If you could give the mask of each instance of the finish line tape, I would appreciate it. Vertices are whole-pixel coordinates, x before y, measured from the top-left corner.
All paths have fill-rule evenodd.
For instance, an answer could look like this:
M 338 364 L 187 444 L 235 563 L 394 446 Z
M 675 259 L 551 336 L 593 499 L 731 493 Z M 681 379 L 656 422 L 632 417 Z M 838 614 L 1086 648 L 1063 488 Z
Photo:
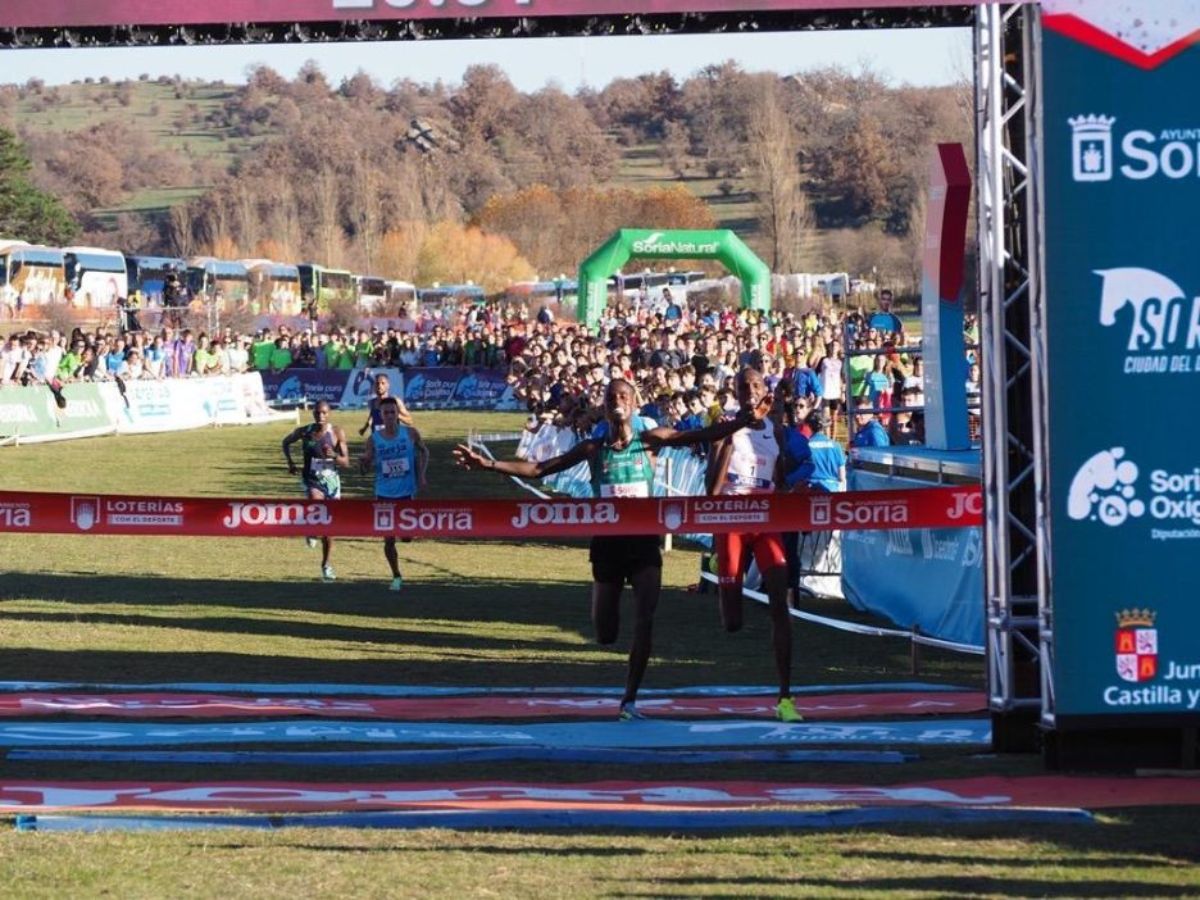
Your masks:
M 753 531 L 809 531 L 968 527 L 982 524 L 982 494 L 979 486 L 939 486 L 920 489 L 714 497 L 517 500 L 305 501 L 275 499 L 206 498 L 24 492 L 0 492 L 0 532 L 114 535 L 304 537 L 316 534 L 333 537 L 517 538 Z

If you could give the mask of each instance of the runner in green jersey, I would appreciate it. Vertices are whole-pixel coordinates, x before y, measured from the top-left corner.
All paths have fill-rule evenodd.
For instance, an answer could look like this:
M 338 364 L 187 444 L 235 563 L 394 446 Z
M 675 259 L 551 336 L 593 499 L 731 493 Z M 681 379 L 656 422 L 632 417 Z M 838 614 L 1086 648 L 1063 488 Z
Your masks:
M 738 416 L 700 430 L 677 431 L 667 427 L 645 428 L 636 415 L 638 407 L 633 386 L 621 378 L 608 383 L 604 400 L 608 428 L 603 437 L 584 440 L 561 455 L 539 462 L 524 460 L 501 461 L 485 457 L 468 445 L 459 445 L 453 453 L 463 468 L 487 470 L 525 478 L 542 478 L 587 462 L 591 470 L 593 494 L 597 497 L 651 497 L 656 453 L 663 448 L 714 442 L 766 417 L 772 405 L 769 394 L 756 406 L 743 409 Z M 633 589 L 636 607 L 634 632 L 630 650 L 625 690 L 620 707 L 621 720 L 641 718 L 634 703 L 651 653 L 653 618 L 661 590 L 661 558 L 658 535 L 593 536 L 590 549 L 593 579 L 592 616 L 598 643 L 606 645 L 616 642 L 619 629 L 620 600 L 626 580 Z

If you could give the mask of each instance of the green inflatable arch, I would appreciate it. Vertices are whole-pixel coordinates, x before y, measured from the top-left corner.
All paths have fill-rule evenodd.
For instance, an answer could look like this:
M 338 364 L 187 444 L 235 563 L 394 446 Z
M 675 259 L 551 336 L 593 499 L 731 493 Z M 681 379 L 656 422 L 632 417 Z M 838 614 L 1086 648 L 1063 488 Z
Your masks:
M 719 259 L 742 283 L 742 308 L 765 310 L 770 309 L 771 291 L 770 272 L 768 266 L 750 250 L 742 240 L 729 230 L 673 230 L 621 229 L 582 263 L 579 276 L 579 317 L 588 327 L 596 327 L 607 303 L 607 280 L 631 258 L 648 259 Z

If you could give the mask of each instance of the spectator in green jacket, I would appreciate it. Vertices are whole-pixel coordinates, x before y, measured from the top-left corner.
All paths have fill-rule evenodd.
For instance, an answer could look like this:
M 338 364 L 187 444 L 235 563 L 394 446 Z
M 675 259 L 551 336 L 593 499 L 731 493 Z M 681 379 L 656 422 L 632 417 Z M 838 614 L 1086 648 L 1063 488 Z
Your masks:
M 276 372 L 282 371 L 291 365 L 293 357 L 286 338 L 280 337 L 274 341 L 273 348 L 271 352 L 269 366 L 271 371 Z

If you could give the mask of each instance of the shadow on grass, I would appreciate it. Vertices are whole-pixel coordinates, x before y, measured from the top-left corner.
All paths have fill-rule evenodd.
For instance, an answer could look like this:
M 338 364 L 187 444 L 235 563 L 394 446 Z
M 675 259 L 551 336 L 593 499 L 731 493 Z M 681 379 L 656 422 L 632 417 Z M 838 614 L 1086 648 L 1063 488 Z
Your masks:
M 802 880 L 806 887 L 888 893 L 899 892 L 909 895 L 928 892 L 955 897 L 1099 897 L 1195 897 L 1195 887 L 1154 881 L 1098 880 L 1085 879 L 1066 881 L 1031 878 L 1009 878 L 1001 876 L 935 876 L 926 876 L 875 878 L 861 878 L 850 881 L 807 877 Z M 796 879 L 761 879 L 762 884 L 795 885 Z M 694 897 L 690 892 L 675 895 L 663 893 L 657 896 Z M 704 879 L 703 883 L 711 883 L 714 879 Z M 1054 862 L 1046 865 L 1053 869 Z M 681 880 L 685 883 L 702 883 Z
M 253 655 L 236 653 L 81 650 L 63 651 L 23 648 L 13 651 L 0 651 L 0 680 L 118 683 L 135 687 L 139 684 L 160 682 L 283 683 L 293 684 L 328 683 L 372 685 L 389 684 L 499 686 L 620 684 L 624 670 L 623 654 L 596 648 L 588 659 L 539 658 L 533 653 L 498 659 L 481 658 L 479 654 L 439 650 L 436 659 L 413 659 L 412 649 L 380 647 L 369 658 L 333 659 L 277 655 Z
M 542 579 L 535 582 L 470 579 L 434 563 L 420 563 L 438 573 L 438 581 L 423 580 L 397 595 L 387 591 L 382 576 L 369 580 L 341 580 L 330 585 L 319 581 L 225 580 L 127 575 L 101 575 L 83 572 L 17 573 L 6 575 L 0 601 L 16 597 L 38 598 L 40 602 L 61 602 L 76 607 L 113 604 L 142 605 L 150 609 L 182 606 L 232 608 L 263 611 L 335 613 L 342 616 L 451 618 L 471 622 L 493 618 L 517 624 L 540 625 L 552 624 L 542 605 L 530 601 L 535 593 L 585 602 L 591 589 L 588 582 Z M 156 616 L 151 624 L 169 625 L 169 619 Z M 32 618 L 30 613 L 12 612 L 11 618 Z
M 553 847 L 541 846 L 536 851 L 539 856 L 618 858 L 622 857 L 651 855 L 654 851 L 642 848 L 600 847 Z M 294 844 L 288 843 L 288 849 L 327 853 L 396 854 L 396 848 L 389 846 L 356 845 Z M 422 848 L 416 852 L 432 852 L 445 851 L 458 853 L 465 852 L 505 856 L 518 855 L 527 851 L 521 848 L 489 845 L 471 843 L 467 845 Z M 216 844 L 204 841 L 203 846 L 218 850 L 233 850 L 250 849 L 261 850 L 261 846 L 239 843 Z M 560 839 L 563 833 L 559 832 L 555 836 Z
M 928 853 L 862 850 L 855 853 L 856 858 L 888 862 L 967 866 L 979 865 L 980 858 L 975 856 Z M 1164 864 L 1162 860 L 1151 855 L 1125 856 L 1106 856 L 1100 857 L 1055 860 L 1056 866 L 1094 869 L 1128 867 L 1146 867 Z M 1043 859 L 1008 856 L 1004 862 L 1005 866 L 1013 868 L 1033 868 L 1045 864 Z M 1196 854 L 1200 858 L 1200 847 Z
M 100 649 L 59 650 L 41 641 L 24 639 L 25 646 L 0 651 L 0 679 L 68 681 L 269 681 L 529 685 L 621 684 L 633 617 L 631 592 L 624 593 L 620 639 L 612 648 L 594 646 L 587 581 L 567 581 L 539 572 L 536 581 L 471 578 L 446 570 L 435 580 L 422 580 L 394 595 L 383 581 L 291 582 L 63 573 L 16 573 L 5 576 L 0 603 L 0 623 L 39 622 L 50 628 L 94 625 L 110 641 L 120 628 L 138 629 L 144 641 L 125 653 Z M 758 604 L 746 604 L 746 627 L 732 636 L 719 628 L 715 596 L 665 590 L 656 615 L 654 655 L 644 686 L 657 687 L 703 683 L 772 684 L 769 616 Z M 795 623 L 794 685 L 909 679 L 907 643 L 833 634 Z M 156 629 L 181 628 L 199 635 L 247 635 L 227 652 L 192 652 L 176 635 L 169 646 Z M 970 683 L 979 666 L 972 660 L 927 661 L 928 674 Z M 289 654 L 265 655 L 254 646 L 258 636 L 306 641 Z M 32 609 L 13 608 L 2 601 L 16 596 L 38 604 Z M 127 611 L 89 608 L 112 603 L 133 607 Z
M 441 652 L 471 649 L 483 652 L 512 648 L 514 641 L 493 639 L 475 634 L 457 634 L 435 633 L 415 627 L 383 627 L 347 626 L 290 620 L 235 617 L 177 617 L 92 613 L 53 613 L 27 612 L 8 615 L 0 613 L 0 622 L 10 618 L 24 621 L 116 625 L 131 627 L 162 628 L 167 627 L 203 632 L 218 632 L 251 636 L 276 636 L 307 640 L 354 642 L 378 645 L 417 645 L 424 649 Z M 566 651 L 578 649 L 579 645 L 574 642 L 548 640 L 539 638 L 535 645 L 542 651 Z M 377 646 L 376 651 L 388 652 L 386 648 Z

